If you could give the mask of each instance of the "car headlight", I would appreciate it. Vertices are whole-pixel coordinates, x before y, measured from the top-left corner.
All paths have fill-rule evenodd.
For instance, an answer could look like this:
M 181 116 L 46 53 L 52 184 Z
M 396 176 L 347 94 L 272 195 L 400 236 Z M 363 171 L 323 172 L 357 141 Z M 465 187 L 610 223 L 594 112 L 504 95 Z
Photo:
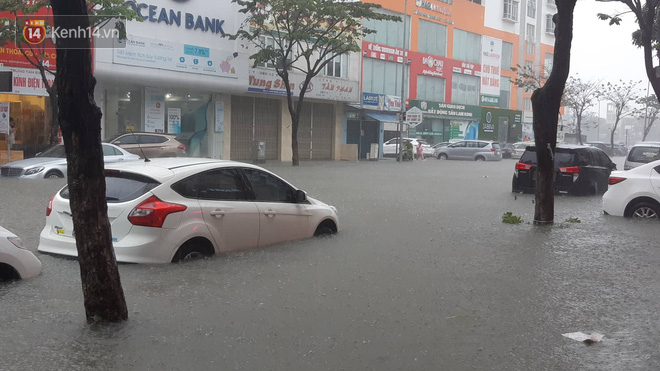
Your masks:
M 11 243 L 18 248 L 22 249 L 26 249 L 22 241 L 19 237 L 7 237 L 7 240 Z
M 26 171 L 25 174 L 26 175 L 31 175 L 36 174 L 44 170 L 44 167 L 42 166 L 39 167 L 31 168 Z

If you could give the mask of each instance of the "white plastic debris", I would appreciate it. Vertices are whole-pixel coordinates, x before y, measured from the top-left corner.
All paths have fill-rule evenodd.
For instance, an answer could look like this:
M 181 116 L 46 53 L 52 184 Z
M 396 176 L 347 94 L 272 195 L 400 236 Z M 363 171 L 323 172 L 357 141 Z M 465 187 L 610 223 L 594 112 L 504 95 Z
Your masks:
M 582 332 L 574 332 L 562 334 L 562 336 L 578 341 L 583 342 L 587 344 L 590 344 L 599 342 L 603 339 L 604 335 L 599 333 L 595 332 L 590 335 L 586 334 Z

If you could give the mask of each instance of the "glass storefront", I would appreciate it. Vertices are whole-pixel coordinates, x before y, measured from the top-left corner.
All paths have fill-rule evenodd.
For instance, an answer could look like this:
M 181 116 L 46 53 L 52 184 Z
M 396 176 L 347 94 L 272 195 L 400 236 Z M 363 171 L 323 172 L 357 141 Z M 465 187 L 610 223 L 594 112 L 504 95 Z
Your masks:
M 47 97 L 11 94 L 0 94 L 0 102 L 10 102 L 10 120 L 14 125 L 12 132 L 12 150 L 22 150 L 25 158 L 33 157 L 37 153 L 43 150 L 49 146 L 50 133 L 49 132 L 52 121 L 49 101 Z M 0 134 L 0 140 L 4 145 L 9 139 L 8 134 Z M 6 144 L 4 148 L 6 151 Z
M 207 121 L 207 113 L 211 99 L 211 94 L 195 92 L 183 89 L 172 89 L 137 87 L 113 87 L 106 89 L 106 112 L 104 132 L 104 138 L 112 138 L 130 130 L 141 131 L 160 132 L 177 135 L 177 139 L 186 145 L 191 155 L 204 156 L 208 154 L 206 135 L 208 125 L 213 125 Z

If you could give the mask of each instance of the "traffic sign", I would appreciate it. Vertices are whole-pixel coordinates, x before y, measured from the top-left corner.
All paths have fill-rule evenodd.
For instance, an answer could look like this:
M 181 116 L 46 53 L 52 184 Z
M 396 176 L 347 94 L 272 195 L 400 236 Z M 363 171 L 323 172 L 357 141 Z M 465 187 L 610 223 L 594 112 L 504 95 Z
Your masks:
M 421 109 L 417 107 L 413 107 L 406 112 L 406 122 L 409 126 L 414 127 L 422 123 L 423 119 L 423 113 Z

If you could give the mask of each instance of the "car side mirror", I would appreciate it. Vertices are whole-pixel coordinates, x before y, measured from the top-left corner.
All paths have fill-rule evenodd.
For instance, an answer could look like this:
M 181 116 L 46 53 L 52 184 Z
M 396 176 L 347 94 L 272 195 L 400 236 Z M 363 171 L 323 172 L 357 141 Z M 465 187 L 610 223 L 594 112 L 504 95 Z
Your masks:
M 300 190 L 296 190 L 294 199 L 296 203 L 301 203 L 306 201 L 307 200 L 305 191 Z

